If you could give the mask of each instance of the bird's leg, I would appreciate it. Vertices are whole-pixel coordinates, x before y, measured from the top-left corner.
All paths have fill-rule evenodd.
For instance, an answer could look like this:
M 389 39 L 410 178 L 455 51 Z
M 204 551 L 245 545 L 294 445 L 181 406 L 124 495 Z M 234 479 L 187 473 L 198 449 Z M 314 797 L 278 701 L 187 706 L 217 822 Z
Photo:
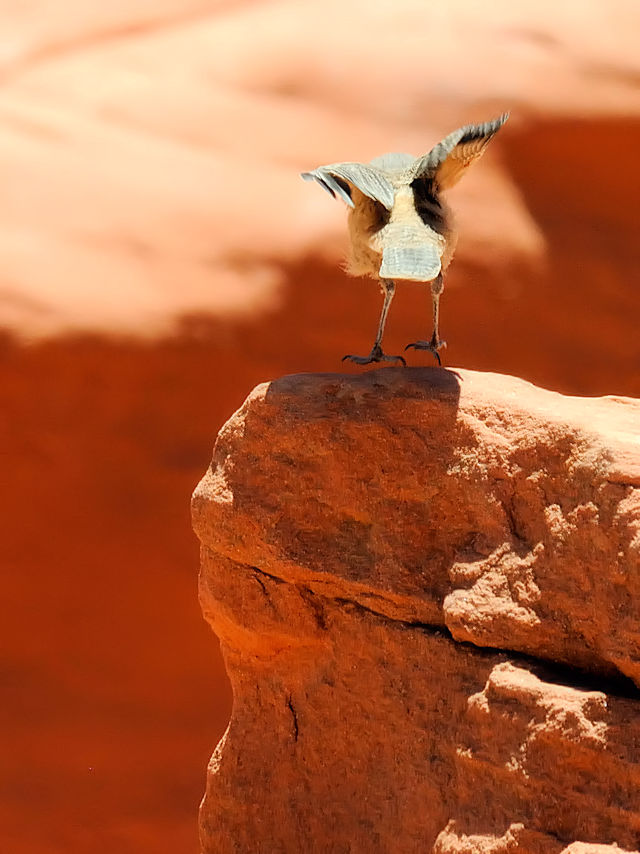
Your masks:
M 398 361 L 406 365 L 405 359 L 401 356 L 392 356 L 384 354 L 382 350 L 381 344 L 389 308 L 395 292 L 395 282 L 388 280 L 381 280 L 381 288 L 384 294 L 384 300 L 375 341 L 369 356 L 345 355 L 342 360 L 351 360 L 357 364 L 364 365 L 374 362 L 387 361 L 393 362 Z
M 433 353 L 439 365 L 441 365 L 441 360 L 438 351 L 446 346 L 446 341 L 439 339 L 439 299 L 443 289 L 443 281 L 442 272 L 431 283 L 431 291 L 433 307 L 433 319 L 434 329 L 430 341 L 417 341 L 406 346 L 405 350 L 412 348 L 419 350 L 427 350 Z

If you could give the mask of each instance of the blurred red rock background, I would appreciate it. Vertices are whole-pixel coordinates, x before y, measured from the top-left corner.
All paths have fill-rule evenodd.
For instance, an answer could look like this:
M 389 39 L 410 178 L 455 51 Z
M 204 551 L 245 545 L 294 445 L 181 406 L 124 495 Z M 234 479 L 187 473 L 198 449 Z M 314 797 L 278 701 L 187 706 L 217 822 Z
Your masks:
M 515 374 L 564 393 L 640 395 L 638 220 L 640 124 L 638 32 L 640 9 L 634 0 L 521 3 L 326 0 L 321 3 L 152 0 L 5 3 L 0 48 L 0 270 L 3 606 L 0 847 L 15 854 L 196 852 L 196 815 L 209 755 L 226 724 L 232 699 L 214 639 L 201 619 L 196 598 L 197 546 L 189 522 L 189 495 L 208 463 L 215 432 L 256 383 L 286 372 L 338 370 L 344 352 L 369 352 L 381 300 L 374 282 L 347 279 L 339 267 L 345 245 L 344 208 L 297 177 L 300 170 L 336 160 L 366 160 L 388 149 L 423 153 L 453 128 L 511 109 L 512 117 L 477 168 L 452 193 L 462 233 L 441 309 L 448 364 Z M 386 339 L 389 353 L 429 331 L 430 312 L 425 291 L 409 285 L 395 298 Z

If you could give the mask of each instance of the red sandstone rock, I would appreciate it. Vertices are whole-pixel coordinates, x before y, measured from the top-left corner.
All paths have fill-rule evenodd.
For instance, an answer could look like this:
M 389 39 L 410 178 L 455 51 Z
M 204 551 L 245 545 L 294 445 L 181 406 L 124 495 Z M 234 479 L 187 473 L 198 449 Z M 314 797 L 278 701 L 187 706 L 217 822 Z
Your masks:
M 529 831 L 520 823 L 512 824 L 501 837 L 485 835 L 466 835 L 456 833 L 456 823 L 452 821 L 439 836 L 434 847 L 435 854 L 507 854 L 512 851 L 521 854 L 627 854 L 624 850 L 616 845 L 604 845 L 576 842 L 565 848 L 559 840 L 547 835 Z
M 202 544 L 201 600 L 204 612 L 220 639 L 235 693 L 230 729 L 213 756 L 201 818 L 203 852 L 247 851 L 526 851 L 558 854 L 575 842 L 635 848 L 640 837 L 640 704 L 622 673 L 640 683 L 638 585 L 640 577 L 640 404 L 632 399 L 569 399 L 509 377 L 432 369 L 385 369 L 358 376 L 295 375 L 258 387 L 218 435 L 212 466 L 193 496 L 194 525 Z

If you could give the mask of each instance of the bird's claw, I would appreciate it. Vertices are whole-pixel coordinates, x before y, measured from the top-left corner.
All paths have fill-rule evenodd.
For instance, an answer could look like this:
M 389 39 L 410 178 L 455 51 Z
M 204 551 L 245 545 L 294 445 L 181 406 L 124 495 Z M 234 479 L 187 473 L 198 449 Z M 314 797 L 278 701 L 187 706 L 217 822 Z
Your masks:
M 400 355 L 386 355 L 379 346 L 374 346 L 368 356 L 361 356 L 350 354 L 348 354 L 342 357 L 342 361 L 349 360 L 359 365 L 366 365 L 371 363 L 384 361 L 389 362 L 393 362 L 400 361 L 406 368 L 406 360 Z
M 441 359 L 438 351 L 446 347 L 446 341 L 433 338 L 429 342 L 425 341 L 419 341 L 408 344 L 405 348 L 405 351 L 409 349 L 424 350 L 432 352 L 436 359 L 440 367 L 441 365 Z

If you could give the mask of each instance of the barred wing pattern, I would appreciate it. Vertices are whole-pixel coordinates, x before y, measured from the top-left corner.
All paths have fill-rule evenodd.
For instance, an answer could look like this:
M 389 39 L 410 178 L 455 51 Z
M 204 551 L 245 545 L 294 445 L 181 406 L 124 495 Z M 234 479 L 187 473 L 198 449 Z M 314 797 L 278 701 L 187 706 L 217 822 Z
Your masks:
M 351 207 L 354 207 L 350 185 L 360 190 L 363 194 L 380 203 L 388 210 L 392 208 L 394 200 L 394 188 L 381 170 L 366 164 L 346 162 L 322 166 L 310 172 L 302 173 L 302 178 L 307 181 L 315 180 L 334 197 L 339 197 Z
M 417 159 L 411 171 L 412 179 L 429 179 L 434 185 L 436 190 L 446 190 L 456 184 L 471 164 L 481 156 L 490 140 L 508 119 L 510 113 L 505 113 L 497 119 L 480 124 L 467 125 L 451 133 L 427 154 Z

